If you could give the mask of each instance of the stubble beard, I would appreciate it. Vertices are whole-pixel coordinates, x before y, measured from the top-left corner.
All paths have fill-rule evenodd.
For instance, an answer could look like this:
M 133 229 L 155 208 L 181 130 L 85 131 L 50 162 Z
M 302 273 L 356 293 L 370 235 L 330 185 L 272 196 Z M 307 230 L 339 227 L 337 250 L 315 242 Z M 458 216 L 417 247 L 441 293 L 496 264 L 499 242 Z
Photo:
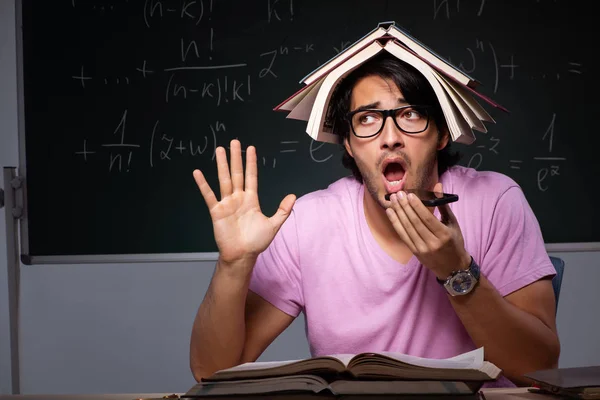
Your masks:
M 380 197 L 379 192 L 382 178 L 381 173 L 381 164 L 384 158 L 383 156 L 374 169 L 370 169 L 360 160 L 354 159 L 362 176 L 365 187 L 375 202 L 383 209 L 387 209 L 390 203 L 384 199 L 384 192 Z M 421 166 L 409 174 L 410 180 L 409 186 L 404 186 L 405 189 L 425 189 L 430 190 L 433 186 L 433 176 L 434 168 L 436 168 L 437 150 L 434 149 L 426 158 Z M 411 165 L 407 157 L 403 155 L 403 159 L 407 161 L 407 165 Z

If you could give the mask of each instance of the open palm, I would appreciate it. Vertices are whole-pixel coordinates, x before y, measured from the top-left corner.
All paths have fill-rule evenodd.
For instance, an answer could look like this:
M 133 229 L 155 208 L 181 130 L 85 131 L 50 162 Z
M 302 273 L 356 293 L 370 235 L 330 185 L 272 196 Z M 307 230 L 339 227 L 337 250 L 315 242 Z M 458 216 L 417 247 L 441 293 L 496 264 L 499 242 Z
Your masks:
M 266 216 L 261 212 L 257 191 L 257 172 L 256 151 L 253 146 L 249 146 L 246 151 L 246 170 L 244 175 L 242 164 L 241 145 L 238 140 L 232 140 L 230 145 L 231 159 L 231 172 L 228 164 L 225 149 L 221 147 L 216 149 L 217 166 L 221 197 L 219 202 L 200 170 L 194 170 L 193 175 L 208 207 L 212 219 L 215 238 L 222 260 L 231 263 L 249 257 L 254 257 L 267 248 L 282 225 L 289 215 L 295 201 L 295 195 L 288 195 L 282 201 L 276 213 L 271 217 Z

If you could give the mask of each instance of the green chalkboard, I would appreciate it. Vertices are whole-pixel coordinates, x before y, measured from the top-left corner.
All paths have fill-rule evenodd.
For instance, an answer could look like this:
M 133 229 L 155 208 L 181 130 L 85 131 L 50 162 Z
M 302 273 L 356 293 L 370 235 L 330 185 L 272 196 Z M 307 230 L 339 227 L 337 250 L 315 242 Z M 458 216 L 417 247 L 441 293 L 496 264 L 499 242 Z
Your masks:
M 202 169 L 217 189 L 214 148 L 235 138 L 257 147 L 259 163 L 259 194 L 265 214 L 272 214 L 286 193 L 302 194 L 322 188 L 349 172 L 341 166 L 341 150 L 335 145 L 312 142 L 305 132 L 305 122 L 287 119 L 271 109 L 301 87 L 299 79 L 383 21 L 392 20 L 483 83 L 481 91 L 512 111 L 508 114 L 487 107 L 497 121 L 470 146 L 455 146 L 464 154 L 461 164 L 505 173 L 519 182 L 539 219 L 546 243 L 575 243 L 600 242 L 600 216 L 591 194 L 600 171 L 597 154 L 600 142 L 594 118 L 598 115 L 600 86 L 593 62 L 598 29 L 588 3 L 582 0 L 439 1 L 167 0 L 42 1 L 22 0 L 24 126 L 28 256 L 207 253 L 216 252 L 209 213 L 191 175 L 194 168 Z

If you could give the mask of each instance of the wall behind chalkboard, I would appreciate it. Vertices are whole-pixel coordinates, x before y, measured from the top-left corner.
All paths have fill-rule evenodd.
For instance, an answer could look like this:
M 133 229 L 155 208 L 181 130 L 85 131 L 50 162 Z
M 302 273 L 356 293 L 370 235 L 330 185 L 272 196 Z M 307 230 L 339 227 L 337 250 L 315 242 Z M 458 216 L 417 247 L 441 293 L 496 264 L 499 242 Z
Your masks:
M 600 170 L 597 165 L 598 134 L 591 118 L 598 113 L 598 76 L 593 74 L 592 58 L 598 30 L 587 2 L 548 0 L 429 1 L 197 0 L 130 0 L 42 2 L 23 0 L 24 130 L 27 192 L 26 247 L 30 256 L 199 253 L 216 251 L 209 214 L 190 174 L 194 168 L 203 169 L 214 189 L 218 189 L 213 150 L 235 138 L 257 147 L 259 164 L 259 194 L 264 212 L 271 215 L 286 193 L 303 194 L 323 187 L 349 172 L 340 163 L 340 148 L 312 141 L 304 131 L 305 122 L 291 120 L 271 109 L 301 87 L 298 80 L 382 22 L 392 20 L 484 84 L 479 90 L 509 109 L 510 115 L 487 108 L 498 121 L 471 146 L 453 145 L 464 154 L 461 165 L 502 172 L 519 182 L 539 220 L 547 243 L 600 242 L 599 215 L 590 193 Z

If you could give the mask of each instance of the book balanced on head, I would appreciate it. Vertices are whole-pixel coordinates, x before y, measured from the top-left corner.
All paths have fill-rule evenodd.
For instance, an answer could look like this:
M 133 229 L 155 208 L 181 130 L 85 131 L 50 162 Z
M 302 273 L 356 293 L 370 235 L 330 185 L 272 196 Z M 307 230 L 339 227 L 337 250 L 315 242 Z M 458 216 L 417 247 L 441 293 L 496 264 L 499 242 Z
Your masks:
M 426 396 L 443 395 L 446 399 L 455 398 L 467 400 L 475 399 L 480 388 L 485 382 L 497 380 L 502 371 L 493 364 L 483 359 L 483 347 L 448 359 L 431 359 L 390 352 L 333 355 L 316 357 L 300 360 L 269 362 L 250 362 L 219 371 L 197 383 L 183 397 L 254 396 L 267 394 L 272 395 L 306 394 L 323 396 L 354 395 L 385 395 L 396 394 Z
M 331 96 L 342 79 L 363 63 L 381 53 L 386 52 L 413 66 L 427 79 L 434 91 L 444 114 L 452 140 L 466 144 L 472 143 L 475 139 L 473 131 L 487 132 L 484 122 L 495 123 L 493 119 L 479 103 L 476 98 L 482 99 L 487 103 L 504 111 L 508 111 L 496 102 L 476 91 L 479 82 L 456 67 L 392 22 L 381 22 L 377 28 L 313 71 L 300 82 L 306 85 L 273 109 L 277 111 L 289 111 L 288 118 L 308 121 L 306 131 L 316 141 L 340 143 L 341 138 L 333 132 L 333 128 L 327 121 Z

